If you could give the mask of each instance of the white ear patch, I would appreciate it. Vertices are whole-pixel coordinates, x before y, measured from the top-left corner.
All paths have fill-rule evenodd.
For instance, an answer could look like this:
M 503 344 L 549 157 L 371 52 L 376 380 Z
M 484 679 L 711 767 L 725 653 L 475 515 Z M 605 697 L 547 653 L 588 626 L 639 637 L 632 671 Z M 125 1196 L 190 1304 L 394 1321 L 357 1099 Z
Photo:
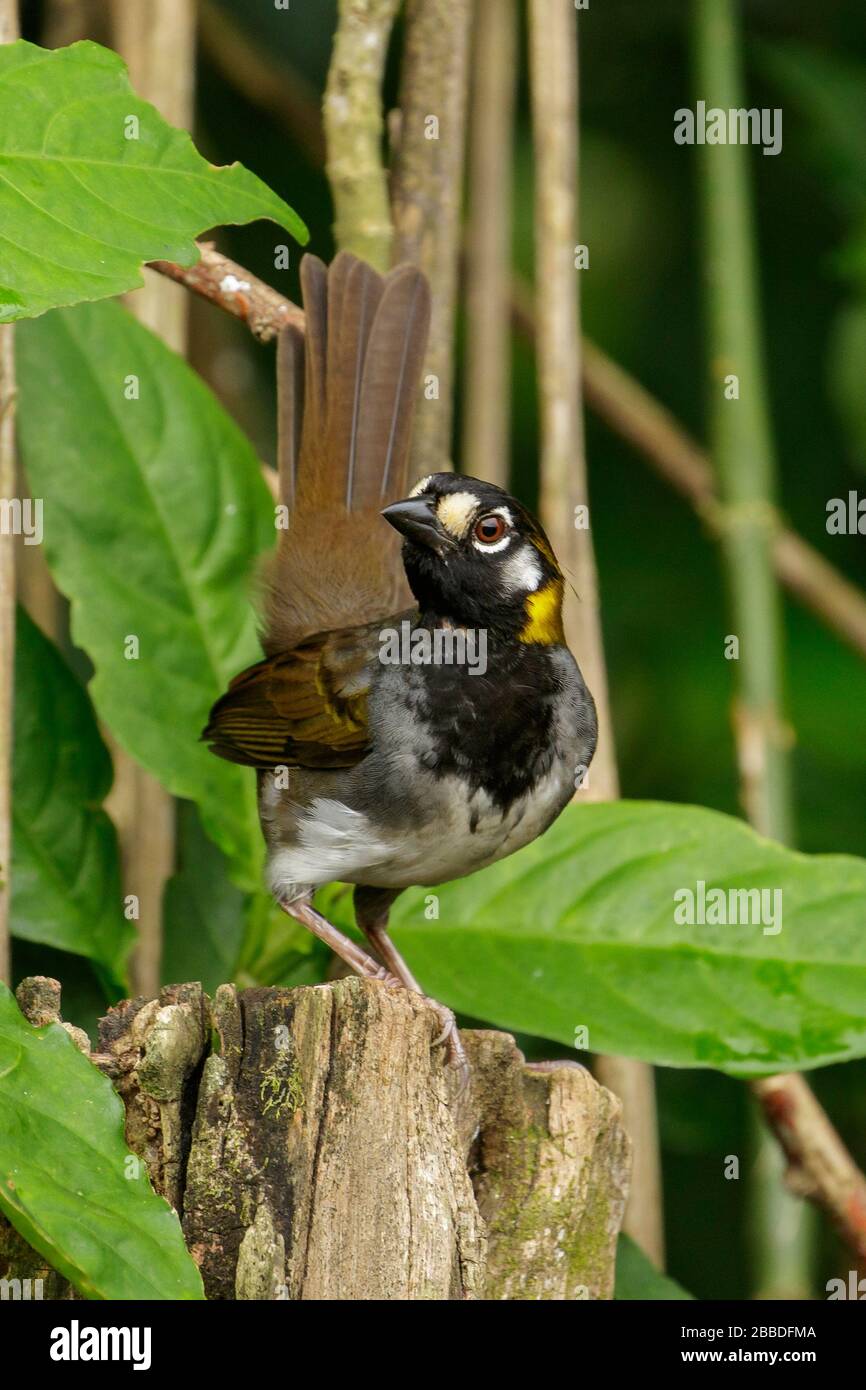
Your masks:
M 445 529 L 457 539 L 461 539 L 467 532 L 472 519 L 479 506 L 478 498 L 470 492 L 462 491 L 443 495 L 437 505 L 436 511 L 438 520 Z
M 428 475 L 419 480 L 413 487 L 408 495 L 411 497 L 415 497 L 425 492 L 431 480 L 432 475 Z
M 524 544 L 515 553 L 502 563 L 501 572 L 505 587 L 512 592 L 535 592 L 539 587 L 543 578 L 543 572 L 534 548 L 529 544 Z

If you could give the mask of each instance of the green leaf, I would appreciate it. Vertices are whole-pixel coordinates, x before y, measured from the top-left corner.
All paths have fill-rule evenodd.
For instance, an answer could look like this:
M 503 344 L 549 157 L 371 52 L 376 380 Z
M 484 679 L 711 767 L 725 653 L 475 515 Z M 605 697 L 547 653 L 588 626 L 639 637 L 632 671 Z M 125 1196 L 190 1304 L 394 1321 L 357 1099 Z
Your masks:
M 438 920 L 427 920 L 429 891 L 414 890 L 398 899 L 391 916 L 393 934 L 425 989 L 460 1011 L 510 1029 L 573 1044 L 577 1028 L 586 1028 L 591 1051 L 639 1057 L 662 1066 L 711 1066 L 739 1077 L 813 1067 L 866 1055 L 866 862 L 846 856 L 804 856 L 762 839 L 737 819 L 695 807 L 624 802 L 570 807 L 540 840 L 480 873 L 438 889 Z M 781 891 L 781 930 L 773 934 L 770 920 L 756 925 L 679 925 L 675 919 L 675 892 L 696 889 L 700 880 L 710 889 L 766 890 L 771 914 L 774 890 Z
M 199 257 L 192 238 L 213 226 L 268 218 L 282 225 L 303 245 L 309 237 L 297 214 L 254 175 L 238 164 L 218 169 L 200 157 L 187 134 L 168 125 L 151 105 L 137 98 L 130 87 L 125 66 L 118 55 L 89 41 L 50 52 L 21 40 L 0 50 L 0 322 L 34 316 L 54 307 L 108 297 L 142 285 L 141 263 L 162 258 L 192 266 Z
M 252 447 L 192 370 L 117 304 L 103 303 L 55 313 L 19 328 L 17 341 L 22 449 L 31 490 L 44 500 L 44 549 L 58 586 L 72 601 L 72 634 L 97 668 L 90 689 L 96 710 L 127 751 L 177 795 L 197 802 L 207 831 L 231 860 L 239 885 L 258 890 L 263 849 L 255 803 L 255 778 L 249 770 L 216 759 L 199 740 L 210 707 L 235 673 L 260 657 L 249 593 L 255 557 L 274 541 L 274 511 Z M 137 383 L 138 399 L 126 399 L 129 382 Z
M 246 896 L 229 881 L 226 858 L 204 832 L 194 806 L 183 801 L 177 809 L 179 870 L 168 882 L 165 890 L 162 977 L 166 982 L 199 981 L 206 992 L 212 995 L 219 984 L 232 981 L 245 929 Z
M 123 901 L 116 833 L 101 804 L 112 782 L 111 760 L 100 736 L 88 697 L 56 649 L 19 607 L 16 632 L 13 782 L 12 931 L 17 937 L 86 956 L 104 965 L 119 985 L 124 981 L 124 960 L 135 934 L 122 912 Z
M 619 1238 L 617 1249 L 614 1298 L 618 1301 L 636 1301 L 659 1300 L 664 1301 L 693 1300 L 693 1296 L 687 1292 L 677 1283 L 660 1272 L 639 1247 L 627 1236 L 623 1234 Z
M 10 991 L 0 984 L 0 1208 L 21 1236 L 88 1298 L 124 1300 L 204 1298 L 199 1270 L 185 1248 L 178 1219 L 166 1201 L 153 1193 L 143 1163 L 131 1156 L 124 1138 L 124 1107 L 107 1079 L 75 1047 L 65 1030 L 58 1025 L 35 1029 L 23 1018 Z

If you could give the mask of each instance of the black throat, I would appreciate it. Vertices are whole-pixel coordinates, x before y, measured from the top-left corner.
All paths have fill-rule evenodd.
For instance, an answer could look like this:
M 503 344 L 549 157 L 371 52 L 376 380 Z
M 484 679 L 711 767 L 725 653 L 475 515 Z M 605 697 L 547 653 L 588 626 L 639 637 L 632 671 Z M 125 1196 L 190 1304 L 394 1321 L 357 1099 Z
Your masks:
M 549 771 L 554 757 L 553 736 L 556 698 L 563 688 L 550 648 L 510 639 L 486 632 L 486 670 L 473 675 L 466 664 L 435 663 L 418 667 L 419 677 L 410 683 L 413 715 L 432 739 L 432 750 L 424 758 L 425 765 L 437 778 L 456 774 L 474 790 L 483 789 L 503 811 L 535 785 Z

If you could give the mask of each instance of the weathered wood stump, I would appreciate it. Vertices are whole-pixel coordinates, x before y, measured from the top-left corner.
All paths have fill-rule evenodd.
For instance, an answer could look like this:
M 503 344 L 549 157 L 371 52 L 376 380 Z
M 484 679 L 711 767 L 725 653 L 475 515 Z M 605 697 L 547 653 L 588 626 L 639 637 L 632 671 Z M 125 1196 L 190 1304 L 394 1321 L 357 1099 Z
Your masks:
M 190 1250 L 201 1268 L 209 1299 L 594 1299 L 612 1296 L 615 1249 L 627 1191 L 629 1151 L 618 1100 L 575 1063 L 526 1064 L 510 1035 L 492 1031 L 464 1031 L 473 1084 L 462 1096 L 439 1048 L 430 1050 L 440 1022 L 422 998 L 349 977 L 330 984 L 288 990 L 219 988 L 212 1003 L 197 984 L 166 987 L 158 1000 L 124 1001 L 103 1019 L 93 1061 L 111 1078 L 125 1104 L 129 1147 L 146 1161 L 154 1185 L 178 1210 Z M 44 994 L 25 981 L 18 998 L 33 1022 L 50 1021 Z

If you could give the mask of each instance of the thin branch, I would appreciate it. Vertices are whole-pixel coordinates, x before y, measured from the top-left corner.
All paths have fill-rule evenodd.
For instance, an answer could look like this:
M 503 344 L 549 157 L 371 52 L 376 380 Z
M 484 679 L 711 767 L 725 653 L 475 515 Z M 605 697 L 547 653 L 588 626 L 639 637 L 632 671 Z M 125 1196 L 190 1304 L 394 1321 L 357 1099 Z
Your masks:
M 381 271 L 388 268 L 393 233 L 388 202 L 387 184 L 381 154 L 384 131 L 382 108 L 382 86 L 389 39 L 398 0 L 339 0 L 338 20 L 323 107 L 327 152 L 326 169 L 335 206 L 334 236 L 339 248 L 350 250 Z
M 472 408 L 465 409 L 461 460 L 463 471 L 507 488 L 509 475 L 510 356 L 509 305 L 512 209 L 511 151 L 516 73 L 516 11 L 514 0 L 477 0 L 472 47 L 472 100 L 468 182 L 470 206 L 466 237 L 465 274 L 466 345 L 465 398 Z
M 782 1147 L 788 1162 L 786 1182 L 792 1192 L 813 1202 L 827 1214 L 852 1251 L 866 1262 L 866 1181 L 805 1079 L 798 1073 L 772 1076 L 752 1083 L 752 1089 L 758 1100 L 767 1123 Z
M 294 324 L 303 330 L 305 323 L 303 310 L 243 267 L 217 251 L 212 243 L 198 243 L 202 258 L 191 267 L 183 267 L 172 262 L 156 261 L 149 263 L 151 269 L 183 285 L 189 290 L 243 321 L 258 340 L 264 343 L 273 340 L 285 325 Z
M 392 211 L 395 232 L 393 263 L 409 260 L 423 267 L 432 288 L 432 316 L 425 367 L 425 381 L 434 378 L 435 397 L 426 391 L 413 428 L 412 463 L 416 474 L 426 474 L 450 468 L 453 392 L 454 330 L 466 124 L 468 56 L 471 0 L 408 0 L 405 21 L 405 42 L 400 84 L 400 115 L 392 182 Z
M 577 237 L 577 22 L 574 8 L 561 1 L 529 0 L 530 77 L 536 178 L 535 199 L 535 264 L 536 336 L 541 424 L 541 516 L 563 568 L 576 584 L 578 599 L 570 598 L 565 607 L 565 634 L 595 698 L 599 719 L 599 742 L 585 796 L 610 801 L 620 794 L 608 694 L 594 551 L 588 520 L 588 488 L 581 393 L 581 347 L 578 284 L 574 250 Z M 660 1267 L 664 1256 L 661 1177 L 653 1070 L 643 1062 L 617 1057 L 597 1057 L 595 1075 L 622 1099 L 625 1126 L 634 1144 L 631 1190 L 623 1227 Z
M 10 527 L 0 533 L 0 980 L 9 983 L 11 979 L 10 923 L 11 913 L 12 783 L 15 622 L 15 538 Z M 14 421 L 16 394 L 14 348 L 14 328 L 3 324 L 0 328 L 0 498 L 11 499 L 16 496 L 15 426 Z M 16 0 L 0 0 L 0 44 L 14 42 L 18 36 L 18 8 Z

